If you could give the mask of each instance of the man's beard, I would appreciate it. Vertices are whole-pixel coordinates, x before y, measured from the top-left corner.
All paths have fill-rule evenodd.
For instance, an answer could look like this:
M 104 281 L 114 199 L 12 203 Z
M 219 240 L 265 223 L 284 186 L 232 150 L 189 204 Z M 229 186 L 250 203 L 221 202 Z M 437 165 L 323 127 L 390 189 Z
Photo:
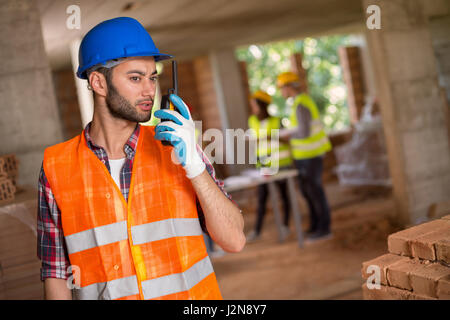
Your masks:
M 108 85 L 108 92 L 106 98 L 106 104 L 110 113 L 113 117 L 123 119 L 134 122 L 146 122 L 150 120 L 151 116 L 151 112 L 146 113 L 142 114 L 137 111 L 137 108 L 133 107 L 131 103 L 125 98 L 119 94 L 115 87 L 110 82 Z M 153 104 L 153 100 L 151 97 L 152 102 Z

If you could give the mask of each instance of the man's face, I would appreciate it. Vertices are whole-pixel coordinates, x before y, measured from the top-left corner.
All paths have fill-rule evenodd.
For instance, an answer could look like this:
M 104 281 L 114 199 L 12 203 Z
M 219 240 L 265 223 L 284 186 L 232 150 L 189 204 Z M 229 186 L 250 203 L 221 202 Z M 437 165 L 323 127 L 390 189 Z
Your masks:
M 253 115 L 257 115 L 258 116 L 261 112 L 260 113 L 260 108 L 256 100 L 254 99 L 250 99 L 250 105 L 251 111 Z
M 136 58 L 131 58 L 119 64 L 112 70 L 110 83 L 108 83 L 108 92 L 106 98 L 106 103 L 110 112 L 114 117 L 123 119 L 134 122 L 146 122 L 150 120 L 151 116 L 151 112 L 153 105 L 157 82 L 157 75 L 155 62 L 153 57 L 140 57 Z

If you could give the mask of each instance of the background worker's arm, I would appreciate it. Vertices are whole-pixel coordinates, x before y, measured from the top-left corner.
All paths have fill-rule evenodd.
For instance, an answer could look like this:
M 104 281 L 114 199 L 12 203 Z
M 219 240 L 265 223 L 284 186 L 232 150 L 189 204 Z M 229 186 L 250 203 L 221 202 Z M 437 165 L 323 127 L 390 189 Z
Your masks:
M 72 300 L 72 294 L 70 289 L 69 289 L 67 285 L 67 281 L 64 279 L 52 278 L 48 278 L 44 280 L 44 287 L 45 299 L 48 300 Z
M 311 125 L 311 114 L 308 108 L 307 108 L 301 104 L 299 104 L 296 109 L 297 123 L 297 127 L 292 129 L 282 130 L 280 133 L 280 140 L 284 142 L 288 142 L 292 138 L 298 139 L 302 139 L 306 138 L 310 135 Z
M 155 117 L 164 120 L 155 127 L 155 139 L 168 141 L 174 146 L 173 150 L 177 159 L 183 167 L 195 190 L 204 214 L 206 227 L 211 238 L 226 251 L 233 252 L 241 251 L 245 243 L 245 237 L 243 233 L 243 219 L 239 209 L 223 193 L 213 180 L 207 171 L 205 163 L 198 152 L 195 136 L 195 126 L 188 109 L 184 102 L 177 96 L 172 94 L 169 98 L 177 109 L 178 112 L 170 110 L 159 110 L 154 113 Z

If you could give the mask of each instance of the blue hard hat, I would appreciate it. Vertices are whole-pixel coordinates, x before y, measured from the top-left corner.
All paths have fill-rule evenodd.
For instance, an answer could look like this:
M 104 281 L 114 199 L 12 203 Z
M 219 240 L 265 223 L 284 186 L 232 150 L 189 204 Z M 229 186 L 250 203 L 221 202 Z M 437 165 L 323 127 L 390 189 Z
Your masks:
M 79 51 L 79 66 L 77 72 L 77 76 L 82 79 L 87 79 L 86 71 L 90 68 L 96 65 L 105 63 L 110 60 L 127 57 L 148 56 L 153 56 L 156 61 L 172 58 L 171 55 L 160 53 L 146 29 L 135 19 L 127 17 L 120 17 L 105 21 L 97 25 L 88 32 L 84 37 L 81 43 Z

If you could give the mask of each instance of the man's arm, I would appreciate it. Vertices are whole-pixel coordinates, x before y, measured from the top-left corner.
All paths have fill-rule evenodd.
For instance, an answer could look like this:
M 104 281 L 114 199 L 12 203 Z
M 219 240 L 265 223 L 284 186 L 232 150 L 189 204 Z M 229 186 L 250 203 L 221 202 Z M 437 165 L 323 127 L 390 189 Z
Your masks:
M 297 107 L 296 112 L 298 124 L 297 129 L 291 136 L 291 138 L 303 139 L 308 137 L 309 135 L 310 137 L 311 118 L 311 114 L 308 108 L 307 108 L 301 104 L 300 103 Z
M 67 285 L 67 281 L 65 279 L 53 278 L 46 278 L 44 281 L 44 288 L 45 300 L 72 300 L 72 295 L 71 291 L 68 287 Z
M 38 186 L 38 197 L 37 238 L 37 252 L 38 258 L 42 261 L 41 274 L 41 278 L 44 282 L 44 289 L 45 299 L 72 300 L 71 290 L 67 287 L 67 268 L 70 264 L 67 255 L 67 251 L 64 243 L 64 239 L 60 222 L 60 213 L 44 171 L 42 166 L 41 169 Z
M 190 180 L 192 184 L 202 207 L 208 232 L 212 239 L 224 250 L 228 252 L 238 252 L 242 250 L 245 244 L 245 237 L 243 231 L 244 223 L 242 215 L 240 211 L 236 205 L 226 197 L 213 180 L 206 170 L 199 175 Z
M 285 129 L 280 132 L 280 140 L 283 142 L 289 142 L 290 139 L 302 139 L 306 138 L 310 136 L 311 124 L 311 114 L 308 108 L 300 104 L 296 107 L 296 114 L 298 123 L 296 128 L 290 129 Z

